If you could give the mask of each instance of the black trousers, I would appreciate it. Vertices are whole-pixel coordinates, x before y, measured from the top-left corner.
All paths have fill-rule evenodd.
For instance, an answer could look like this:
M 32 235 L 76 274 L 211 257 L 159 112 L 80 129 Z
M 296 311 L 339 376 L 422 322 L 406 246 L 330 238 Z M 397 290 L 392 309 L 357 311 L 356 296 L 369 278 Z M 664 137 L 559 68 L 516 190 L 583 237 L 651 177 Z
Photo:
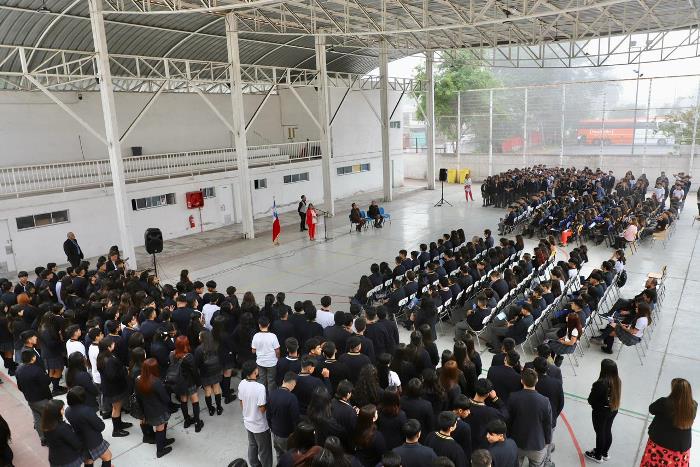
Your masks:
M 81 261 L 80 257 L 72 256 L 67 258 L 72 267 L 75 268 L 79 266 Z
M 596 434 L 596 442 L 595 453 L 599 456 L 607 456 L 612 442 L 612 428 L 613 422 L 617 414 L 617 411 L 611 411 L 608 409 L 603 409 L 601 410 L 593 410 L 592 415 L 592 421 L 594 430 Z
M 306 214 L 304 213 L 299 212 L 300 220 L 300 229 L 301 231 L 306 230 L 305 224 L 306 218 Z

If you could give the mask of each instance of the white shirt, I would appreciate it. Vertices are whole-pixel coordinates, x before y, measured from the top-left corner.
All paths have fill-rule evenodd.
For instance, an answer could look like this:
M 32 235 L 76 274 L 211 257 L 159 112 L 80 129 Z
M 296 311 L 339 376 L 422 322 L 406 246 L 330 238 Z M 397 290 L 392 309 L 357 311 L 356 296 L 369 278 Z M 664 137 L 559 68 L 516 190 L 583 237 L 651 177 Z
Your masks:
M 681 200 L 682 199 L 684 195 L 684 191 L 681 189 L 675 189 L 672 194 L 674 198 Z
M 260 411 L 259 407 L 266 405 L 266 391 L 265 386 L 255 381 L 251 381 L 244 379 L 239 383 L 238 390 L 238 397 L 242 405 L 242 413 L 244 425 L 247 430 L 252 433 L 262 433 L 268 430 L 269 428 L 265 414 Z
M 401 381 L 397 373 L 391 370 L 390 369 L 388 377 L 389 381 L 389 388 L 396 388 L 401 387 Z
M 275 367 L 277 363 L 277 358 L 275 350 L 280 348 L 276 335 L 270 332 L 258 332 L 253 336 L 251 347 L 255 350 L 256 356 L 256 362 L 258 366 L 269 368 L 271 367 Z
M 57 301 L 63 305 L 65 305 L 64 304 L 61 298 L 61 293 L 62 285 L 61 281 L 57 281 L 55 289 L 56 289 L 56 293 Z
M 216 311 L 220 310 L 220 307 L 217 305 L 209 303 L 204 305 L 202 311 L 204 318 L 204 326 L 211 331 L 212 327 L 210 321 Z
M 85 356 L 86 356 L 84 344 L 82 342 L 69 339 L 66 343 L 66 351 L 67 351 L 66 355 L 69 356 L 74 352 L 78 352 Z
M 635 336 L 639 338 L 643 336 L 645 328 L 648 326 L 648 319 L 645 317 L 641 317 L 636 320 L 634 327 L 634 329 L 631 329 L 631 333 Z
M 101 384 L 101 380 L 99 372 L 97 368 L 97 364 L 96 360 L 99 353 L 99 346 L 93 344 L 89 346 L 88 355 L 91 367 L 91 372 L 93 379 L 94 384 Z
M 654 191 L 658 200 L 660 201 L 664 199 L 665 193 L 665 189 L 662 187 L 657 187 L 659 188 L 655 188 Z
M 616 261 L 614 267 L 617 273 L 621 273 L 624 269 L 624 264 L 620 260 Z
M 316 322 L 324 328 L 335 325 L 334 312 L 330 311 L 321 310 L 317 310 Z

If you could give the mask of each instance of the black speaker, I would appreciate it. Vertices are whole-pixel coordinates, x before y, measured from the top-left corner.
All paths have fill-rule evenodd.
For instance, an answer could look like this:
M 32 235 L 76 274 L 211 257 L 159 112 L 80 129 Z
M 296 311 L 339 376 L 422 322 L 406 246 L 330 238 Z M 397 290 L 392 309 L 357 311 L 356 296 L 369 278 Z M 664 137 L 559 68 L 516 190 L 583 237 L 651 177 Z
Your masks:
M 442 169 L 439 169 L 439 181 L 443 182 L 447 181 L 448 177 L 448 170 L 444 168 L 440 168 Z
M 137 147 L 131 147 L 132 157 L 135 157 L 142 156 L 143 150 L 143 148 L 139 146 L 135 146 Z
M 161 253 L 163 250 L 163 238 L 161 230 L 157 228 L 148 228 L 145 232 L 144 236 L 145 248 L 148 254 L 152 254 Z

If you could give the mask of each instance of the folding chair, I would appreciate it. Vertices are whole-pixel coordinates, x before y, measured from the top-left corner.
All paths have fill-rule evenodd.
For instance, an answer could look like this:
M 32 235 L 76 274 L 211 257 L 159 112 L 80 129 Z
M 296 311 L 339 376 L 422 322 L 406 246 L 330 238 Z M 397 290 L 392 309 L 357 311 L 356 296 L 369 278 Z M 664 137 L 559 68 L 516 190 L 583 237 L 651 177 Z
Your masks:
M 626 344 L 621 341 L 620 342 L 620 347 L 616 356 L 615 360 L 618 360 L 620 355 L 623 348 L 624 347 L 630 347 L 628 346 L 634 347 L 637 353 L 637 355 L 640 361 L 640 365 L 643 366 L 643 362 L 642 355 L 646 357 L 643 346 L 639 345 L 643 342 L 640 339 L 640 341 L 634 344 L 630 345 Z
M 386 213 L 383 207 L 380 207 L 379 210 L 380 215 L 386 220 L 388 220 L 391 224 L 391 215 L 388 213 Z

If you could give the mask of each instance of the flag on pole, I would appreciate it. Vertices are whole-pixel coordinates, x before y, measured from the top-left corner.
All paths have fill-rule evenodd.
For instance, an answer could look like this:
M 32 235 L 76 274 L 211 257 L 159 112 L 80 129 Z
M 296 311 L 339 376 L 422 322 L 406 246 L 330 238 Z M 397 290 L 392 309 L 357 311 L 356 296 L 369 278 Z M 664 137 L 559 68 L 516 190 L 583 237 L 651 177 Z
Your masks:
M 273 198 L 273 208 L 272 206 L 273 216 L 272 239 L 273 243 L 278 243 L 278 239 L 281 232 L 281 226 L 278 214 L 276 207 L 276 202 Z

